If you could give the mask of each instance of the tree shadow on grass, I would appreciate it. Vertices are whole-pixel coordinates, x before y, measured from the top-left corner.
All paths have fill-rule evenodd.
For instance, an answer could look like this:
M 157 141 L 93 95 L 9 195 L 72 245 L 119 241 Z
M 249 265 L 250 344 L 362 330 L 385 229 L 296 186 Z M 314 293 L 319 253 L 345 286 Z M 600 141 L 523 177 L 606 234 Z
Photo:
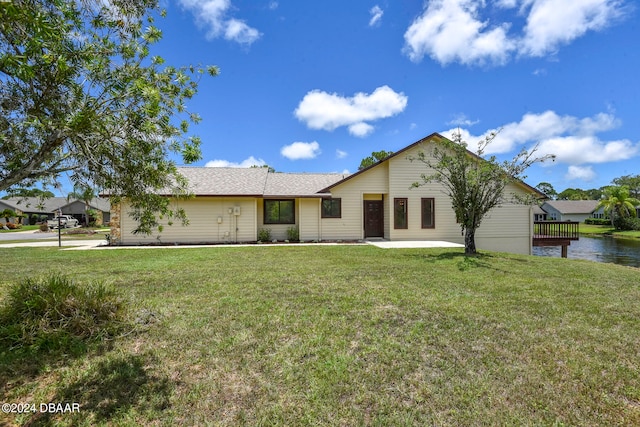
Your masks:
M 88 370 L 76 381 L 61 387 L 50 401 L 56 403 L 77 403 L 81 406 L 79 412 L 62 414 L 38 413 L 28 420 L 25 425 L 34 426 L 56 426 L 61 419 L 73 426 L 88 421 L 91 425 L 110 420 L 119 415 L 125 415 L 133 409 L 140 413 L 162 411 L 170 406 L 170 398 L 174 385 L 168 378 L 154 374 L 148 366 L 154 362 L 152 357 L 141 355 L 115 355 L 105 357 L 95 364 L 91 364 Z
M 459 271 L 466 271 L 478 268 L 483 268 L 497 270 L 489 261 L 495 257 L 493 255 L 485 253 L 479 253 L 471 256 L 467 255 L 462 252 L 444 252 L 436 255 L 427 253 L 425 254 L 408 254 L 407 256 L 425 261 L 431 263 L 454 262 Z

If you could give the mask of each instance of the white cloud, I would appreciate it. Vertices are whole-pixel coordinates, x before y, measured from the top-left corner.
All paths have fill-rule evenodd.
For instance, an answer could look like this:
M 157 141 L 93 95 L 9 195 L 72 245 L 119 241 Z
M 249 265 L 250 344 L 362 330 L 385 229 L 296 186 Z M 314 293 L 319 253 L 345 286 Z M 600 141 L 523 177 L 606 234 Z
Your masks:
M 567 44 L 591 30 L 596 31 L 603 29 L 622 13 L 621 8 L 621 2 L 617 0 L 587 0 L 575 1 L 553 0 L 535 0 L 530 2 L 531 8 L 527 18 L 527 23 L 524 29 L 524 35 L 519 49 L 521 54 L 529 56 L 540 56 L 556 50 L 560 45 Z
M 336 156 L 339 160 L 340 159 L 347 157 L 348 153 L 339 149 L 336 149 Z
M 208 161 L 205 165 L 205 167 L 220 167 L 243 168 L 248 168 L 252 166 L 263 166 L 267 163 L 262 159 L 257 159 L 251 156 L 239 163 L 236 163 L 225 160 L 217 160 L 219 159 Z
M 425 8 L 406 30 L 404 51 L 410 59 L 417 62 L 428 56 L 444 65 L 454 62 L 470 65 L 490 63 L 496 65 L 504 64 L 515 56 L 542 56 L 556 51 L 561 47 L 582 36 L 589 31 L 600 31 L 623 15 L 623 2 L 619 0 L 585 0 L 577 1 L 555 0 L 498 0 L 490 5 L 484 0 L 433 0 L 425 3 Z M 496 16 L 491 10 L 494 5 L 502 9 L 502 15 L 510 13 L 513 21 L 521 20 L 520 14 L 526 16 L 526 23 L 520 32 L 512 31 L 512 22 L 498 22 L 489 18 Z
M 282 147 L 281 151 L 281 155 L 291 160 L 308 159 L 312 159 L 316 157 L 321 153 L 320 148 L 318 142 L 314 141 L 309 143 L 305 142 L 295 142 L 287 146 Z
M 268 7 L 270 10 L 274 10 L 278 8 L 279 4 L 277 1 L 271 1 L 268 6 Z
M 372 94 L 358 93 L 351 97 L 344 97 L 335 93 L 331 94 L 320 90 L 314 90 L 307 93 L 299 104 L 294 113 L 299 120 L 305 122 L 309 128 L 331 131 L 339 127 L 347 126 L 351 134 L 362 137 L 371 133 L 374 129 L 368 122 L 390 117 L 400 113 L 406 108 L 408 97 L 401 93 L 397 93 L 386 85 L 375 89 Z
M 360 137 L 365 137 L 372 133 L 375 129 L 373 126 L 363 122 L 359 122 L 351 125 L 348 128 L 349 133 L 355 136 Z
M 377 5 L 375 5 L 375 6 L 371 8 L 369 12 L 371 16 L 369 23 L 369 26 L 374 26 L 377 24 L 379 24 L 384 13 L 384 11 Z
M 592 117 L 580 118 L 569 116 L 561 116 L 553 111 L 547 111 L 540 114 L 526 113 L 519 122 L 514 122 L 504 125 L 487 149 L 485 154 L 506 153 L 526 145 L 538 144 L 539 155 L 554 154 L 557 162 L 576 165 L 612 162 L 631 158 L 640 153 L 640 144 L 635 144 L 626 139 L 609 141 L 603 141 L 596 135 L 602 132 L 617 128 L 622 123 L 611 114 L 600 113 Z M 467 129 L 461 129 L 463 139 L 469 143 L 469 147 L 473 151 L 475 142 L 483 139 L 497 129 L 493 129 L 480 136 L 473 136 Z M 443 132 L 443 136 L 449 136 L 458 129 Z
M 591 166 L 584 167 L 574 166 L 569 166 L 568 171 L 565 177 L 568 180 L 573 180 L 577 179 L 587 181 L 591 181 L 596 175 Z
M 190 10 L 196 19 L 197 23 L 207 29 L 207 38 L 211 39 L 223 37 L 227 40 L 234 41 L 241 44 L 250 45 L 261 37 L 261 33 L 256 29 L 251 27 L 243 21 L 233 18 L 228 17 L 228 13 L 231 8 L 231 0 L 178 0 L 181 5 L 186 9 Z
M 472 126 L 480 122 L 479 120 L 472 120 L 466 117 L 466 115 L 462 113 L 460 113 L 455 116 L 451 121 L 447 122 L 448 125 L 465 126 Z
M 500 64 L 505 63 L 511 51 L 515 50 L 515 43 L 506 36 L 510 25 L 505 23 L 500 25 L 489 27 L 488 22 L 479 20 L 479 9 L 485 2 L 476 0 L 434 0 L 427 3 L 426 9 L 421 16 L 415 19 L 405 33 L 405 52 L 411 60 L 417 62 L 427 55 L 444 65 L 453 62 L 459 62 L 463 64 L 470 64 L 490 62 Z

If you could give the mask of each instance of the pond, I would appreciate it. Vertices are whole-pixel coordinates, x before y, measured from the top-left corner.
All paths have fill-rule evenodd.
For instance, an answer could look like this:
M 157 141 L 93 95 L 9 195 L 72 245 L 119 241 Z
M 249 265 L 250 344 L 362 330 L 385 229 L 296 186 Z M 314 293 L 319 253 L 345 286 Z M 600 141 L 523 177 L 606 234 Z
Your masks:
M 614 263 L 627 266 L 640 267 L 640 239 L 619 239 L 611 237 L 588 237 L 580 236 L 579 241 L 572 241 L 568 249 L 568 258 L 573 259 L 583 259 L 602 262 Z M 561 250 L 560 246 L 554 246 L 550 247 L 533 247 L 533 255 L 544 256 L 560 257 Z

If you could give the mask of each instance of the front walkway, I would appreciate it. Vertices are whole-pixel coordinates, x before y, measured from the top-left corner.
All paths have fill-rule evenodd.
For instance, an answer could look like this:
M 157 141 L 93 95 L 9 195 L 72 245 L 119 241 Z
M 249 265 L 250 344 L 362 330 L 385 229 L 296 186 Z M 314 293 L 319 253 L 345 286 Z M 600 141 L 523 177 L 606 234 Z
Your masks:
M 348 244 L 353 245 L 354 243 L 293 243 L 289 244 L 285 243 L 271 244 L 228 244 L 206 245 L 172 245 L 106 246 L 105 240 L 62 240 L 62 246 L 63 250 L 113 249 L 148 249 L 171 248 L 227 248 L 236 247 L 259 246 L 270 247 L 288 245 L 298 246 L 323 245 L 337 245 Z M 369 244 L 383 249 L 400 248 L 462 248 L 465 246 L 457 243 L 442 241 L 398 241 L 368 240 L 362 243 L 355 243 L 356 244 Z M 0 248 L 41 247 L 58 247 L 58 240 L 51 240 L 43 241 L 0 244 Z
M 464 245 L 456 243 L 444 241 L 425 241 L 421 240 L 411 241 L 390 241 L 376 240 L 367 241 L 368 244 L 373 245 L 377 247 L 386 249 L 395 248 L 464 248 Z

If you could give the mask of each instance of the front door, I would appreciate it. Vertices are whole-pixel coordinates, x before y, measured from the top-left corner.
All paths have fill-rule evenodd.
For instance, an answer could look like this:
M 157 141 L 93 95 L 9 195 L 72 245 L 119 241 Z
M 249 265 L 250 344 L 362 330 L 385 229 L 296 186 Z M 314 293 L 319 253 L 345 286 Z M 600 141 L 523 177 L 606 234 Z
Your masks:
M 384 237 L 384 212 L 383 201 L 377 200 L 364 200 L 364 231 L 365 229 L 364 238 L 373 237 Z

